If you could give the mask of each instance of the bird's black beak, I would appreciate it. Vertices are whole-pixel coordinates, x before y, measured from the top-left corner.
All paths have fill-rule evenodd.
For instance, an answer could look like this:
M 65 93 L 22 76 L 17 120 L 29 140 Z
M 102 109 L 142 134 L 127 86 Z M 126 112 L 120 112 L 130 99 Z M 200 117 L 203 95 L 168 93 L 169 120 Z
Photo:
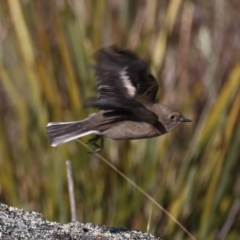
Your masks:
M 185 118 L 183 116 L 180 120 L 180 122 L 191 122 L 193 121 Z

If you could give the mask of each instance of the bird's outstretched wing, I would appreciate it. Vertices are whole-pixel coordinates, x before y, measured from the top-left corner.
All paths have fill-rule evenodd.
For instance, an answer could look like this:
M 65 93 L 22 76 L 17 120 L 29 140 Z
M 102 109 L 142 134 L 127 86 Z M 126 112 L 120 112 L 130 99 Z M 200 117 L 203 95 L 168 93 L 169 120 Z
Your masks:
M 112 47 L 103 48 L 98 51 L 95 55 L 96 60 L 97 64 L 95 68 L 95 73 L 97 80 L 98 98 L 104 98 L 110 95 L 119 95 L 123 97 L 128 98 L 140 99 L 154 103 L 158 89 L 158 85 L 155 79 L 152 75 L 146 63 L 131 52 L 126 50 L 121 50 L 115 46 L 110 46 Z
M 94 69 L 97 80 L 97 87 L 98 95 L 97 99 L 91 102 L 90 106 L 97 107 L 103 110 L 110 110 L 111 113 L 107 120 L 109 122 L 114 122 L 126 120 L 138 121 L 143 122 L 147 122 L 154 125 L 158 120 L 157 115 L 146 108 L 142 103 L 145 102 L 154 103 L 158 88 L 158 84 L 150 72 L 145 62 L 140 59 L 129 51 L 121 50 L 114 46 L 101 49 L 95 55 L 97 63 Z

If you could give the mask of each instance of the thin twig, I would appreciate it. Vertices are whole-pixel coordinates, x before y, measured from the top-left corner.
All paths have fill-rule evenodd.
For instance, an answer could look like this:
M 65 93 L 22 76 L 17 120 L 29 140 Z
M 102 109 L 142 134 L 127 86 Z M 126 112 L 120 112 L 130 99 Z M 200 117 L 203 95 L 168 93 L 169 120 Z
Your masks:
M 77 220 L 76 215 L 76 207 L 74 194 L 74 190 L 72 174 L 72 166 L 71 161 L 67 160 L 66 163 L 67 174 L 68 184 L 69 196 L 71 212 L 71 221 L 75 221 Z
M 128 48 L 133 49 L 131 50 L 135 49 L 139 41 L 140 37 L 140 33 L 142 29 L 145 22 L 146 16 L 146 7 L 144 6 L 142 6 L 138 8 L 137 16 L 136 17 L 132 28 L 130 32 L 128 42 L 127 44 Z
M 150 208 L 149 215 L 147 225 L 147 233 L 149 233 L 151 220 L 152 214 L 152 208 L 153 210 L 152 204 Z
M 229 231 L 236 216 L 239 211 L 240 207 L 240 200 L 238 199 L 236 199 L 236 200 L 231 208 L 229 212 L 226 220 L 223 226 L 216 239 L 218 240 L 222 240 L 225 239 Z
M 111 163 L 105 158 L 103 157 L 99 154 L 94 152 L 93 154 L 94 154 L 97 156 L 105 163 L 121 176 L 129 183 L 140 192 L 156 206 L 162 211 L 179 226 L 192 240 L 196 240 L 196 239 L 181 223 L 171 214 L 162 206 L 153 198 L 145 191 L 134 182 L 118 169 Z M 77 140 L 78 142 L 89 150 L 91 150 L 91 148 L 86 144 L 80 140 Z

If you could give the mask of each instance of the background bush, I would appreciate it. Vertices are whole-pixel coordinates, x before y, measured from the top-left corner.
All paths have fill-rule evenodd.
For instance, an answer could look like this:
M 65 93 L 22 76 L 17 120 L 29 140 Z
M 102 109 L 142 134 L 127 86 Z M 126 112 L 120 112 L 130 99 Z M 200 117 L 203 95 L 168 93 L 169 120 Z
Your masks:
M 158 235 L 167 239 L 187 239 L 182 230 L 147 199 L 94 155 L 87 154 L 87 150 L 75 141 L 53 149 L 49 144 L 45 127 L 49 121 L 71 121 L 85 118 L 91 111 L 81 109 L 86 98 L 94 95 L 95 80 L 89 65 L 92 61 L 92 54 L 100 47 L 115 44 L 132 50 L 148 62 L 159 83 L 159 93 L 156 101 L 175 106 L 183 112 L 184 116 L 193 120 L 193 124 L 185 124 L 165 136 L 147 140 L 123 141 L 106 141 L 105 149 L 101 154 L 149 193 L 183 224 L 198 239 L 239 239 L 240 229 L 239 194 L 240 174 L 240 32 L 240 5 L 238 0 L 161 1 L 93 0 L 53 0 L 47 1 L 9 0 L 0 2 L 0 180 L 0 201 L 21 208 L 42 212 L 47 219 L 62 222 L 70 222 L 70 216 L 65 164 L 66 159 L 72 160 L 77 208 L 77 216 L 79 221 L 116 226 L 125 226 L 145 231 Z

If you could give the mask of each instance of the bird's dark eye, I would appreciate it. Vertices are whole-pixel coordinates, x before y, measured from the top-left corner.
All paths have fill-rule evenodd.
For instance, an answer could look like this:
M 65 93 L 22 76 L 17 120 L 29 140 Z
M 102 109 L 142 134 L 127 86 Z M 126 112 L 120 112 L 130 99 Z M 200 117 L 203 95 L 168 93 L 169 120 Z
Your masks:
M 176 118 L 174 117 L 176 116 L 172 115 L 170 116 L 171 120 L 174 120 Z

